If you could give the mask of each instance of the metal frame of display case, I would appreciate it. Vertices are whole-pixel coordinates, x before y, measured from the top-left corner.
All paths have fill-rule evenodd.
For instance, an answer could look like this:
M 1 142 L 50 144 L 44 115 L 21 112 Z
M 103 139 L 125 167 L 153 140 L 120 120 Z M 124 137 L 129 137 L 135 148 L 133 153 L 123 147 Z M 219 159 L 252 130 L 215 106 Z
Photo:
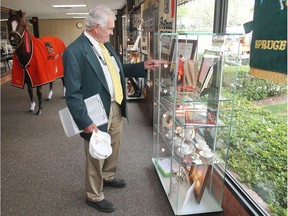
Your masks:
M 175 215 L 181 215 L 218 212 L 222 212 L 221 208 L 224 185 L 226 162 L 228 154 L 234 99 L 234 91 L 228 95 L 222 91 L 227 76 L 233 86 L 238 72 L 225 72 L 225 57 L 232 51 L 226 49 L 225 45 L 226 41 L 233 39 L 236 45 L 240 42 L 240 34 L 192 33 L 188 34 L 168 33 L 155 33 L 154 38 L 154 58 L 167 62 L 154 72 L 154 99 L 153 122 L 153 153 L 152 160 Z M 198 77 L 194 86 L 186 80 L 190 77 Z M 188 68 L 188 61 L 194 61 L 196 67 Z M 239 55 L 239 45 L 233 51 Z M 196 55 L 191 55 L 193 49 Z

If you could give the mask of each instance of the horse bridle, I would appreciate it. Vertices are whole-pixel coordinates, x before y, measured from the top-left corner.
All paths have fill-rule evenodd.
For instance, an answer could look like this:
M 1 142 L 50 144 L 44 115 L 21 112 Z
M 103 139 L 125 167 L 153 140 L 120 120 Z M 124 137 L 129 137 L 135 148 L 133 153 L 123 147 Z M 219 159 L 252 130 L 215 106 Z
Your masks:
M 17 27 L 16 30 L 11 30 L 13 31 L 9 32 L 8 38 L 9 36 L 9 39 L 12 33 L 18 35 L 20 39 L 20 42 L 16 48 L 16 49 L 22 44 L 24 35 L 27 30 L 27 27 L 25 22 L 20 22 Z M 17 29 L 20 24 L 24 26 L 24 30 L 23 31 L 21 35 L 17 30 Z M 12 40 L 14 38 L 12 37 L 11 37 Z M 18 16 L 17 14 L 16 16 Z

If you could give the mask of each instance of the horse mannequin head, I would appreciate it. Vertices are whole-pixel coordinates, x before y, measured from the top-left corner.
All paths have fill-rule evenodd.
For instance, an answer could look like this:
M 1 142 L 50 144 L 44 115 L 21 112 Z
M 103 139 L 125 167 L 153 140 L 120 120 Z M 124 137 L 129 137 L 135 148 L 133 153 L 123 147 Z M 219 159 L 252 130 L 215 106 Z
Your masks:
M 9 34 L 8 38 L 11 45 L 15 48 L 18 58 L 20 62 L 25 68 L 28 62 L 31 57 L 32 52 L 31 54 L 32 47 L 31 49 L 32 44 L 30 36 L 27 30 L 25 19 L 23 18 L 23 14 L 21 10 L 15 12 L 11 10 L 9 10 L 9 18 L 7 22 L 8 30 Z
M 7 22 L 9 35 L 9 39 L 11 46 L 15 47 L 13 48 L 18 48 L 22 42 L 23 41 L 23 37 L 26 30 L 26 24 L 24 19 L 23 18 L 23 14 L 21 10 L 14 12 L 11 9 L 9 12 L 9 18 Z

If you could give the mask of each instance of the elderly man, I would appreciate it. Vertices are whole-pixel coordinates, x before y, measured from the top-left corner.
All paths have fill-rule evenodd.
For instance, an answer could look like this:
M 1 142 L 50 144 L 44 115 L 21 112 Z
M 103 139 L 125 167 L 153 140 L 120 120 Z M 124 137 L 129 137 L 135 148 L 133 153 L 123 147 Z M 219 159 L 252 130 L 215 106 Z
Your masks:
M 65 96 L 67 105 L 79 129 L 84 131 L 80 134 L 84 141 L 84 145 L 86 156 L 86 168 L 85 189 L 86 203 L 100 211 L 105 212 L 113 212 L 115 208 L 114 204 L 105 199 L 103 192 L 103 186 L 109 186 L 119 188 L 126 187 L 125 180 L 115 178 L 121 144 L 122 130 L 122 117 L 127 117 L 127 112 L 125 84 L 125 77 L 145 77 L 146 71 L 158 67 L 161 62 L 152 59 L 139 63 L 122 65 L 115 51 L 109 42 L 110 34 L 112 36 L 116 18 L 111 9 L 103 5 L 100 5 L 91 10 L 85 21 L 86 29 L 74 42 L 69 45 L 63 55 L 64 71 L 64 79 L 66 90 Z M 111 139 L 111 144 L 113 151 L 109 158 L 101 160 L 94 159 L 89 153 L 89 142 L 92 132 L 99 130 L 110 133 Z M 95 125 L 87 113 L 87 108 L 83 100 L 96 94 L 100 94 L 108 119 L 108 124 L 100 126 Z

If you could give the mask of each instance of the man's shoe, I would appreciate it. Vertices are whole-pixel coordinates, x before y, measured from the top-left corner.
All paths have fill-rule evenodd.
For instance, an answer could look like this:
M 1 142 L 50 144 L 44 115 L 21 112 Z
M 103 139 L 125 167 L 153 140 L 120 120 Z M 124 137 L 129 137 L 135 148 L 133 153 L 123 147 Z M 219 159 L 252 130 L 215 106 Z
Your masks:
M 115 211 L 116 208 L 115 208 L 114 204 L 109 201 L 105 199 L 102 200 L 97 202 L 93 202 L 88 200 L 86 200 L 86 204 L 95 208 L 99 211 L 104 212 L 111 212 Z
M 110 181 L 104 180 L 103 183 L 104 188 L 105 186 L 109 186 L 117 188 L 122 188 L 126 186 L 126 184 L 124 180 L 122 179 L 118 179 L 114 178 Z

